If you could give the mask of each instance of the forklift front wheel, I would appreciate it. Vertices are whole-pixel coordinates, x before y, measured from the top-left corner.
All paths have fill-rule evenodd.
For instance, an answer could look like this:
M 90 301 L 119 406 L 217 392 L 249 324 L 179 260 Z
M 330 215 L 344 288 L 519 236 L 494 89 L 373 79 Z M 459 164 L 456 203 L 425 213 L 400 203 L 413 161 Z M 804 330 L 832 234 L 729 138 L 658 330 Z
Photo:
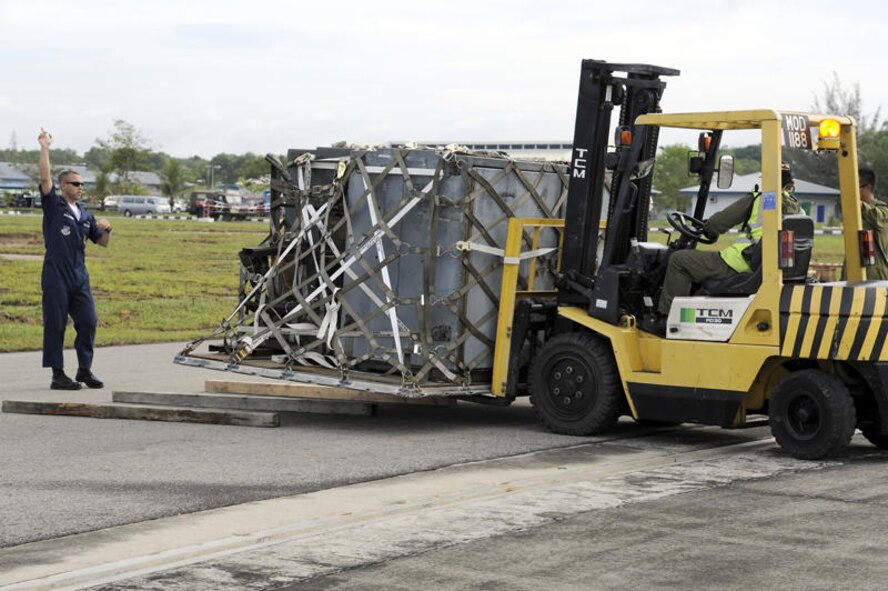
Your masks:
M 772 433 L 780 447 L 799 459 L 814 460 L 839 453 L 847 447 L 855 430 L 856 416 L 854 404 L 847 387 L 837 378 L 822 371 L 812 369 L 794 372 L 785 377 L 776 387 L 769 405 L 769 420 Z
M 572 333 L 557 336 L 544 345 L 531 365 L 530 372 L 531 400 L 540 421 L 554 433 L 584 436 L 603 432 L 611 428 L 617 421 L 624 407 L 624 400 L 617 367 L 608 342 L 587 333 Z

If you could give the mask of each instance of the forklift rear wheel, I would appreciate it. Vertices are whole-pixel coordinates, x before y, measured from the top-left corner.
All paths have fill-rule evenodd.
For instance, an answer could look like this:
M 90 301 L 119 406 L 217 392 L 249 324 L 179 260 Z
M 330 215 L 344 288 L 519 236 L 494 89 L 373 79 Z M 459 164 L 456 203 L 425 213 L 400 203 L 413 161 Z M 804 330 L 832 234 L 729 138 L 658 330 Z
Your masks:
M 617 368 L 609 344 L 589 334 L 583 333 L 571 333 L 555 337 L 543 347 L 530 367 L 531 400 L 539 420 L 553 432 L 571 435 L 589 435 L 604 432 L 614 425 L 624 407 L 624 402 Z
M 799 459 L 814 460 L 839 453 L 847 447 L 855 430 L 856 416 L 854 404 L 847 387 L 837 378 L 819 370 L 801 370 L 786 376 L 776 387 L 769 406 L 771 431 L 780 447 Z

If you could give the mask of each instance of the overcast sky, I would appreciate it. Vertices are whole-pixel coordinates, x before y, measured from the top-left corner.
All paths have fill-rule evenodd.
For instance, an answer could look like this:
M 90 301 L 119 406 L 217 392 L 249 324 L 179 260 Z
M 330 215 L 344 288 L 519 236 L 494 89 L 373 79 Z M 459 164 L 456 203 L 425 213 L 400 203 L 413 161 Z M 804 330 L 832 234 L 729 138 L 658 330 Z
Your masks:
M 326 145 L 334 141 L 373 142 L 392 140 L 572 140 L 580 60 L 586 58 L 653 64 L 680 69 L 682 75 L 669 81 L 663 102 L 665 112 L 759 108 L 807 110 L 836 72 L 844 85 L 859 83 L 865 112 L 888 111 L 888 10 L 882 2 L 717 0 L 677 2 L 630 0 L 606 1 L 449 0 L 442 2 L 375 0 L 329 2 L 152 0 L 147 2 L 0 0 L 0 145 L 35 148 L 40 125 L 53 132 L 57 146 L 86 151 L 98 137 L 106 137 L 114 119 L 124 119 L 137 126 L 156 148 L 180 157 L 228 152 L 284 153 L 288 148 Z

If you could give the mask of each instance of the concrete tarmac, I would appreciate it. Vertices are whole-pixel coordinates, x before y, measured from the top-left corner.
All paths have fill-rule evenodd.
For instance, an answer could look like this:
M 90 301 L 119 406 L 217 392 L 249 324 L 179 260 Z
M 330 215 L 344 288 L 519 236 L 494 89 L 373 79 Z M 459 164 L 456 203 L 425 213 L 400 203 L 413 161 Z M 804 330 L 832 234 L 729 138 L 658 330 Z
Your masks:
M 198 424 L 116 420 L 0 413 L 0 547 L 243 503 L 303 493 L 451 465 L 628 436 L 635 437 L 651 432 L 628 421 L 604 438 L 575 438 L 552 434 L 540 426 L 526 400 L 506 409 L 465 403 L 452 408 L 381 406 L 375 417 L 299 415 L 282 427 L 270 429 Z M 206 379 L 255 380 L 243 375 L 174 365 L 171 358 L 183 347 L 182 343 L 100 348 L 96 353 L 95 373 L 106 383 L 105 389 L 64 392 L 49 390 L 49 371 L 40 367 L 40 352 L 0 354 L 0 399 L 109 402 L 112 390 L 200 392 Z M 68 367 L 76 367 L 73 351 L 66 351 Z
M 694 430 L 708 445 L 695 445 L 691 439 L 662 447 L 657 437 L 602 442 L 469 464 L 61 538 L 0 550 L 0 590 L 25 591 L 59 588 L 128 591 L 332 589 L 471 589 L 780 588 L 794 589 L 881 588 L 888 566 L 883 559 L 888 517 L 880 513 L 888 501 L 884 463 L 888 456 L 857 440 L 844 458 L 818 462 L 796 461 L 776 450 L 769 438 L 747 437 L 745 442 L 717 439 L 706 428 Z
M 537 527 L 364 566 L 308 580 L 271 587 L 279 591 L 411 591 L 418 586 L 443 591 L 472 589 L 528 591 L 549 590 L 569 591 L 647 589 L 727 590 L 774 589 L 795 590 L 884 589 L 888 578 L 888 483 L 887 456 L 856 439 L 850 455 L 839 465 L 816 471 L 789 472 L 760 480 L 745 480 L 629 505 L 586 512 Z
M 375 417 L 310 417 L 278 429 L 267 429 L 0 414 L 0 590 L 17 591 L 57 588 L 198 590 L 287 589 L 464 589 L 785 588 L 789 589 L 882 588 L 888 569 L 883 550 L 888 539 L 886 452 L 877 451 L 857 434 L 847 455 L 825 462 L 797 462 L 777 449 L 766 428 L 731 431 L 695 426 L 651 430 L 625 420 L 606 438 L 557 437 L 540 429 L 526 404 L 503 409 L 461 404 L 453 409 L 393 408 Z M 83 400 L 109 400 L 111 389 L 200 391 L 205 379 L 239 379 L 236 375 L 171 365 L 178 344 L 103 348 L 95 371 L 110 385 L 103 391 L 83 391 L 70 395 Z M 0 398 L 56 400 L 61 394 L 47 390 L 48 373 L 39 369 L 39 353 L 0 354 Z

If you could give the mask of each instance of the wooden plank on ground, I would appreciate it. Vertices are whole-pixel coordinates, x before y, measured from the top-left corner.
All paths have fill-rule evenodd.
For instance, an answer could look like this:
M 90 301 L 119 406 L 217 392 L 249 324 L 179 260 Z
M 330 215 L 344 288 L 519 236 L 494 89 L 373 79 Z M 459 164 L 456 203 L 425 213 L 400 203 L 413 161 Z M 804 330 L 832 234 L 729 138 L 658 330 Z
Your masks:
M 123 391 L 113 391 L 112 396 L 113 402 L 132 404 L 148 404 L 179 407 L 227 409 L 258 411 L 371 416 L 375 410 L 375 404 L 352 401 L 338 401 L 290 398 L 267 396 L 248 396 L 229 394 L 179 393 Z
M 13 413 L 72 416 L 98 418 L 201 423 L 258 427 L 279 427 L 280 419 L 277 413 L 246 411 L 216 410 L 184 408 L 177 408 L 65 402 L 48 402 L 3 400 L 1 412 Z
M 275 384 L 255 382 L 248 382 L 213 380 L 206 380 L 205 385 L 205 391 L 209 393 L 217 393 L 304 398 L 328 400 L 350 400 L 359 402 L 401 404 L 435 406 L 455 406 L 457 401 L 453 398 L 447 397 L 422 397 L 414 398 L 342 388 L 300 384 Z

